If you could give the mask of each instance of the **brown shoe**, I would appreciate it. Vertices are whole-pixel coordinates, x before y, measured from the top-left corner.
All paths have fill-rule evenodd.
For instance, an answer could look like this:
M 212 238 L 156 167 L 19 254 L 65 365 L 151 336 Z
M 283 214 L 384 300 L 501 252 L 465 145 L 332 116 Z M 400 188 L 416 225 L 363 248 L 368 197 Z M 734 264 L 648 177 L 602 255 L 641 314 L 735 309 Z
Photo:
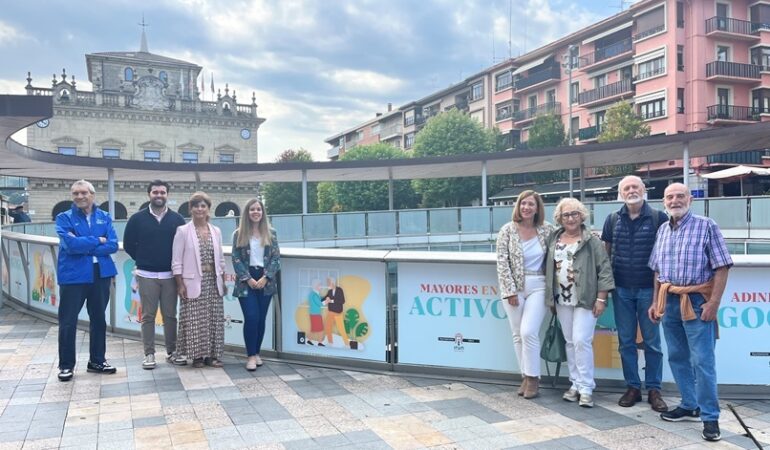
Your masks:
M 628 387 L 627 391 L 623 395 L 618 402 L 618 405 L 625 407 L 630 407 L 634 406 L 637 402 L 642 401 L 641 393 L 639 389 L 631 387 Z
M 653 410 L 659 412 L 665 412 L 669 410 L 666 403 L 663 399 L 661 394 L 659 390 L 653 389 L 648 391 L 648 402 Z
M 539 394 L 539 377 L 527 377 L 526 388 L 523 397 L 526 399 L 531 399 L 537 397 Z
M 517 392 L 518 396 L 523 396 L 526 390 L 526 385 L 529 377 L 522 375 L 522 380 L 519 388 Z

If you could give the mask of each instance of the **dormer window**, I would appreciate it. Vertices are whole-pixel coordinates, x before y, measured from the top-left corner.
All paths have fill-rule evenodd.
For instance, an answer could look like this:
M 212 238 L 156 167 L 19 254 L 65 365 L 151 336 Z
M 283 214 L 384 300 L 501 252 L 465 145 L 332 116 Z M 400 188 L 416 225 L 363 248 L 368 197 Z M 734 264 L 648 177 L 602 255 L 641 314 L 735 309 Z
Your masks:
M 165 83 L 169 82 L 168 81 L 167 73 L 164 71 L 160 71 L 158 75 L 159 79 Z
M 125 81 L 133 81 L 134 79 L 134 72 L 132 68 L 131 67 L 127 67 L 124 71 L 124 77 Z

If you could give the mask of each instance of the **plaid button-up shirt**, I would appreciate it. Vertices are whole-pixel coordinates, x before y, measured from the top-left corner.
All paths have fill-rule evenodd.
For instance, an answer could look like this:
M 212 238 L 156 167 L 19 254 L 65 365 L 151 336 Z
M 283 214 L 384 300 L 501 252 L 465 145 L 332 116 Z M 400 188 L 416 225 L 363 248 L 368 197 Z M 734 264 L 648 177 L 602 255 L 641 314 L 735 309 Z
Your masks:
M 690 286 L 704 283 L 712 279 L 715 269 L 732 266 L 733 262 L 729 254 L 723 237 L 716 222 L 712 219 L 695 215 L 689 212 L 673 227 L 671 221 L 659 228 L 654 246 L 648 265 L 653 271 L 658 273 L 658 281 L 662 283 L 669 282 L 677 286 Z

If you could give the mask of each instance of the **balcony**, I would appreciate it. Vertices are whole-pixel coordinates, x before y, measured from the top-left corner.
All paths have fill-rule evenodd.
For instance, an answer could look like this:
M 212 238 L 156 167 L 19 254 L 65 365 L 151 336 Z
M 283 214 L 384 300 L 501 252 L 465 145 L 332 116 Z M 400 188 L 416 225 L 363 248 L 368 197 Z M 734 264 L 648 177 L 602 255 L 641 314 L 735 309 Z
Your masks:
M 561 76 L 561 67 L 555 64 L 554 66 L 532 73 L 529 76 L 517 79 L 514 84 L 517 91 L 521 91 L 533 86 L 546 82 L 546 81 L 559 80 Z
M 713 124 L 725 124 L 753 122 L 760 122 L 760 113 L 765 112 L 761 108 L 757 108 L 745 106 L 725 105 L 713 105 L 707 107 L 707 120 Z
M 402 129 L 401 125 L 396 125 L 394 126 L 390 126 L 382 129 L 379 134 L 381 142 L 387 140 L 396 136 L 400 136 L 402 133 Z
M 327 158 L 330 159 L 337 159 L 340 155 L 340 149 L 339 145 L 334 147 L 327 150 Z
M 723 17 L 713 17 L 706 20 L 705 24 L 706 30 L 706 35 L 710 37 L 718 37 L 752 41 L 759 40 L 759 30 L 770 30 L 770 24 L 758 23 L 738 19 Z
M 585 105 L 620 99 L 629 94 L 634 94 L 634 87 L 631 79 L 626 79 L 624 80 L 613 83 L 588 91 L 580 92 L 578 95 L 578 103 L 581 105 Z
M 723 61 L 714 61 L 707 64 L 706 69 L 707 73 L 706 76 L 708 81 L 721 81 L 744 82 L 752 83 L 761 79 L 761 71 L 765 68 L 759 65 L 739 63 Z
M 660 25 L 656 26 L 647 30 L 642 31 L 636 34 L 632 38 L 634 42 L 641 40 L 645 38 L 663 31 L 665 28 L 665 23 Z
M 578 132 L 578 139 L 581 141 L 585 141 L 594 140 L 598 138 L 598 136 L 601 132 L 601 126 L 597 125 L 598 126 L 593 126 L 584 128 L 580 128 Z
M 617 42 L 596 50 L 596 51 L 580 58 L 580 68 L 584 68 L 617 61 L 623 56 L 630 56 L 632 51 L 632 40 L 630 37 Z
M 517 124 L 521 122 L 527 122 L 535 119 L 536 117 L 548 114 L 553 114 L 560 115 L 560 102 L 552 102 L 550 103 L 542 104 L 535 107 L 518 111 L 513 114 L 513 119 Z

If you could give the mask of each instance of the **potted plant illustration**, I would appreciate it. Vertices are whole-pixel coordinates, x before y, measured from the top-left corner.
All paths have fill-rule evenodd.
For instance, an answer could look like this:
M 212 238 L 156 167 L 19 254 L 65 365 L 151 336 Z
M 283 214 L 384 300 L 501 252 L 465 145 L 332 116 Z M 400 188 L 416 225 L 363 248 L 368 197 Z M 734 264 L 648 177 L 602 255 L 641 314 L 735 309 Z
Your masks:
M 346 311 L 344 321 L 345 330 L 350 340 L 349 344 L 351 349 L 356 350 L 358 349 L 358 339 L 368 334 L 369 330 L 368 322 L 360 322 L 360 313 L 355 308 L 351 308 Z

